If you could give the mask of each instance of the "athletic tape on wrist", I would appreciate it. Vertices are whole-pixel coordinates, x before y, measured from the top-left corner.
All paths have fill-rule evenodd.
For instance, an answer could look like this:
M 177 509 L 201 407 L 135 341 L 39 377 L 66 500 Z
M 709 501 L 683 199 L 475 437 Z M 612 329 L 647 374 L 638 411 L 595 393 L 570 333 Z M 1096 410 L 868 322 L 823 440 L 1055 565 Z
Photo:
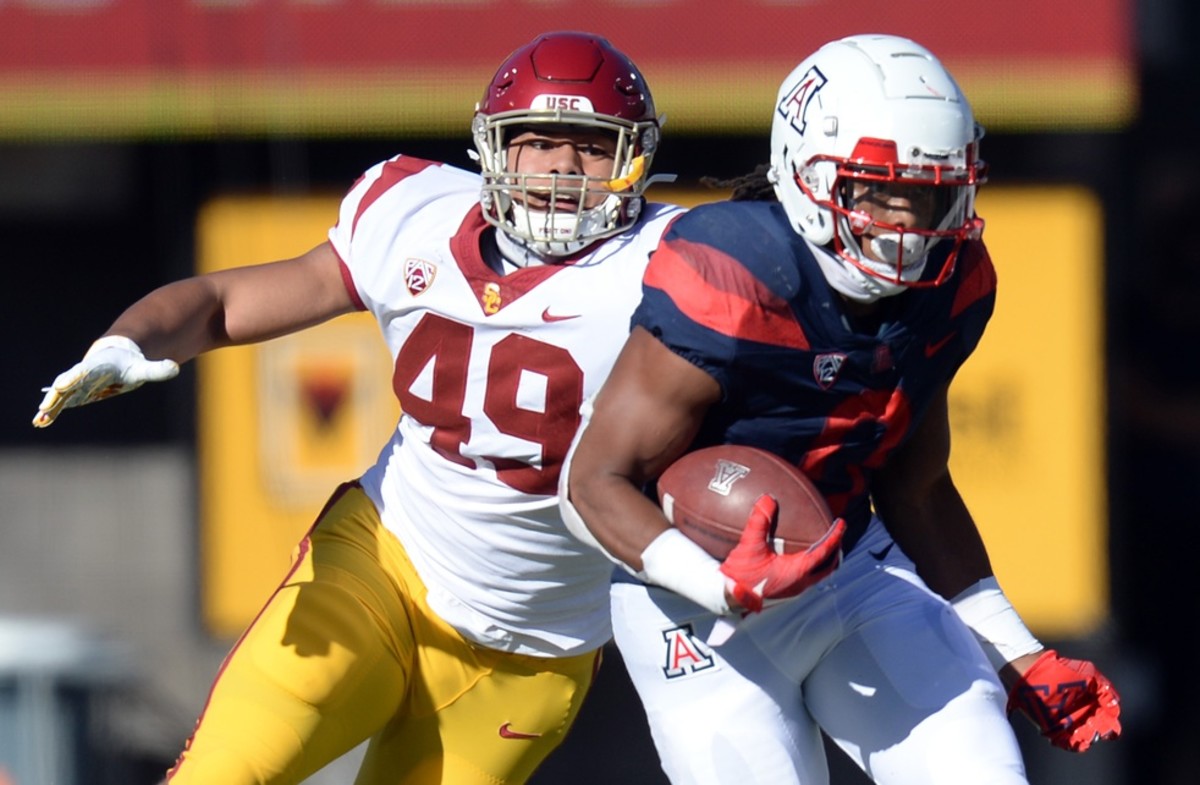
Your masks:
M 951 602 L 956 612 L 978 638 L 992 666 L 998 670 L 1004 665 L 1024 655 L 1039 651 L 1044 648 L 1028 629 L 1001 589 L 996 578 L 992 576 L 981 580 L 955 597 Z
M 669 528 L 653 540 L 641 554 L 643 569 L 636 575 L 643 580 L 671 590 L 699 604 L 717 615 L 726 615 L 730 609 L 725 597 L 726 577 L 720 571 L 720 563 L 677 529 Z

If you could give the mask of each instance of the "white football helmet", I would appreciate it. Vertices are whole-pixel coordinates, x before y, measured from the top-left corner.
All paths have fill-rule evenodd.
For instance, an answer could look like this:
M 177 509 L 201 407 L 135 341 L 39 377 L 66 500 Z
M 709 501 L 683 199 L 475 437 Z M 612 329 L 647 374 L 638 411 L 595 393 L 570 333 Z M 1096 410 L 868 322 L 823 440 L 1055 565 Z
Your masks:
M 484 180 L 481 202 L 485 219 L 538 256 L 553 257 L 574 254 L 597 240 L 617 234 L 635 222 L 641 210 L 651 162 L 660 140 L 660 125 L 647 84 L 634 63 L 602 37 L 583 33 L 561 32 L 545 34 L 513 52 L 497 71 L 477 108 L 471 129 Z M 507 136 L 541 124 L 613 133 L 618 143 L 611 177 L 600 179 L 577 174 L 557 174 L 540 176 L 515 174 L 507 170 Z M 532 189 L 547 197 L 550 208 L 537 211 L 526 209 L 525 193 Z M 578 209 L 561 210 L 554 194 L 566 191 Z M 599 192 L 606 195 L 602 203 L 587 210 L 584 197 Z
M 870 301 L 915 287 L 938 286 L 951 276 L 961 243 L 981 235 L 983 222 L 974 215 L 975 188 L 985 180 L 986 167 L 977 155 L 982 132 L 960 87 L 932 53 L 909 39 L 885 35 L 858 35 L 828 43 L 796 67 L 781 84 L 772 125 L 770 178 L 795 231 L 816 244 L 831 248 L 832 255 L 818 255 L 825 275 L 837 290 L 856 300 Z M 856 207 L 851 193 L 885 186 L 929 188 L 934 217 L 929 226 L 917 228 L 881 223 Z M 940 241 L 952 244 L 940 270 L 925 272 L 930 252 Z M 868 231 L 871 250 L 882 262 L 864 255 L 862 240 Z

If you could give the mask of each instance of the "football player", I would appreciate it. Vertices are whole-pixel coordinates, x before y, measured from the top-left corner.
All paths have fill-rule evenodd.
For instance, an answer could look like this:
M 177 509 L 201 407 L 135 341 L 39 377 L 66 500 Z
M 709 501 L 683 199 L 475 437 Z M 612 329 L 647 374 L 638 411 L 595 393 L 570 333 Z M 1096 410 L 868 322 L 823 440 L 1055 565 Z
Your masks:
M 612 587 L 615 638 L 644 704 L 665 771 L 675 783 L 828 783 L 822 729 L 876 782 L 891 785 L 942 783 L 1026 784 L 1023 760 L 1005 710 L 1023 709 L 1055 746 L 1081 751 L 1120 732 L 1118 694 L 1091 663 L 1064 659 L 1031 636 L 996 582 L 979 533 L 949 474 L 948 386 L 976 346 L 992 313 L 996 279 L 973 204 L 985 176 L 978 125 L 960 88 L 930 51 L 905 38 L 864 34 L 829 43 L 801 63 L 782 83 L 773 119 L 770 165 L 737 185 L 733 200 L 697 208 L 676 221 L 652 256 L 632 333 L 582 432 L 561 495 L 569 525 L 626 567 Z M 846 527 L 834 531 L 844 558 L 834 571 L 818 550 L 781 556 L 767 546 L 767 531 L 777 508 L 770 496 L 760 497 L 739 543 L 722 564 L 673 528 L 643 488 L 688 449 L 723 443 L 755 445 L 791 460 L 816 482 Z
M 646 202 L 644 194 L 661 127 L 648 86 L 634 63 L 603 37 L 564 31 L 540 36 L 508 56 L 487 86 L 470 128 L 482 174 L 399 155 L 370 168 L 347 193 L 327 241 L 296 258 L 193 277 L 156 290 L 126 310 L 78 363 L 49 387 L 33 424 L 48 427 L 62 411 L 176 375 L 179 363 L 218 347 L 262 341 L 362 309 L 375 316 L 395 360 L 393 384 L 403 414 L 375 466 L 336 490 L 299 546 L 290 572 L 225 660 L 193 735 L 166 779 L 173 784 L 296 783 L 369 738 L 358 785 L 522 783 L 564 738 L 592 681 L 602 645 L 610 638 L 608 591 L 611 564 L 563 528 L 556 499 L 559 470 L 580 420 L 580 406 L 606 375 L 625 336 L 649 253 L 679 208 Z

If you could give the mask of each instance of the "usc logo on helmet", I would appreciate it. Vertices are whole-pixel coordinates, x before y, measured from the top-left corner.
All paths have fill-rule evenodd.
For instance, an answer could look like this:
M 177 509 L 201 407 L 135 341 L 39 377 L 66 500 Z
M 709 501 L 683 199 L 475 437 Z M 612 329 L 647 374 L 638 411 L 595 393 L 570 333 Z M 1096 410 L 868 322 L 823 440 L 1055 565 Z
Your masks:
M 555 110 L 560 109 L 565 111 L 586 112 L 595 112 L 592 102 L 585 96 L 543 94 L 535 97 L 531 105 L 532 110 Z

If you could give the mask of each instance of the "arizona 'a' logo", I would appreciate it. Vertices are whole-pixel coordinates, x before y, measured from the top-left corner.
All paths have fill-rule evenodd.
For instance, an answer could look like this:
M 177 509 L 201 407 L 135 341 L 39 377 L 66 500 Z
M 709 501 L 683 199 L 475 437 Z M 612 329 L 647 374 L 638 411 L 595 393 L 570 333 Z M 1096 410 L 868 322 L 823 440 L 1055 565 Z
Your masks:
M 436 275 L 437 268 L 430 262 L 415 258 L 408 258 L 405 262 L 404 280 L 407 289 L 411 295 L 416 296 L 422 293 L 431 286 Z
M 749 474 L 750 468 L 726 459 L 718 459 L 714 474 L 707 486 L 709 490 L 724 496 L 728 496 L 736 482 Z
M 827 82 L 827 77 L 814 65 L 800 77 L 780 102 L 777 107 L 777 112 L 792 125 L 797 132 L 803 134 L 807 124 L 807 113 L 814 98 Z
M 666 679 L 675 679 L 691 675 L 712 668 L 715 664 L 715 660 L 710 649 L 696 637 L 690 623 L 663 631 L 663 636 L 665 643 L 665 663 L 663 669 Z
M 822 389 L 829 390 L 837 380 L 841 368 L 848 355 L 841 353 L 819 354 L 814 360 L 813 371 L 816 382 Z

